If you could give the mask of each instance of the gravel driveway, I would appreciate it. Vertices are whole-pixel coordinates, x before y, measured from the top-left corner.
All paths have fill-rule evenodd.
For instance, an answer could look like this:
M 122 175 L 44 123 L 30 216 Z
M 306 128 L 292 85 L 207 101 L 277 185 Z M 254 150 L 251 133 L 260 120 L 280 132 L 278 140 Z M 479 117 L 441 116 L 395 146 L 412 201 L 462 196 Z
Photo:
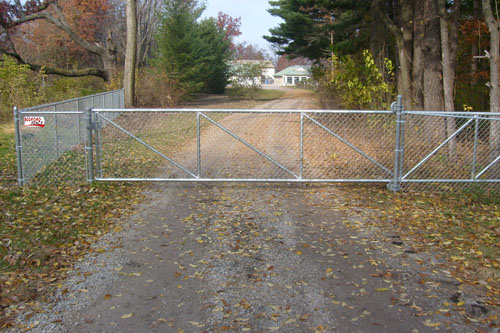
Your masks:
M 137 212 L 95 245 L 97 251 L 78 263 L 70 277 L 60 288 L 57 299 L 46 307 L 46 311 L 29 319 L 31 332 L 202 332 L 206 331 L 259 332 L 426 332 L 438 329 L 459 332 L 489 329 L 463 317 L 453 306 L 459 299 L 473 305 L 473 299 L 463 293 L 442 262 L 431 255 L 416 254 L 411 251 L 411 245 L 399 241 L 398 236 L 367 227 L 349 206 L 349 202 L 343 195 L 343 188 L 335 185 L 248 184 L 193 184 L 171 183 L 153 185 L 146 193 L 146 201 L 136 208 Z M 315 107 L 307 94 L 288 95 L 281 100 L 267 103 L 258 108 L 299 109 Z M 213 146 L 207 153 L 212 164 L 226 157 Z M 478 303 L 467 312 L 473 317 L 473 311 L 483 311 Z

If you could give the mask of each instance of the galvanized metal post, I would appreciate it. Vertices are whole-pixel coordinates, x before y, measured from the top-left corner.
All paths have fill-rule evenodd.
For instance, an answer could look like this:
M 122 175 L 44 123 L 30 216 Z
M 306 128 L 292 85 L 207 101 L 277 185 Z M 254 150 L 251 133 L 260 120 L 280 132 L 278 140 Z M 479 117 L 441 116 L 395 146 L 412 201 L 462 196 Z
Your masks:
M 93 113 L 94 119 L 95 138 L 96 156 L 96 173 L 99 178 L 102 178 L 102 172 L 101 155 L 102 145 L 100 131 L 100 124 L 99 117 L 97 113 Z
M 476 172 L 477 156 L 478 146 L 479 126 L 479 120 L 477 115 L 474 116 L 475 121 L 475 125 L 474 142 L 473 158 L 471 174 L 471 179 L 473 180 L 475 177 Z
M 201 147 L 200 128 L 200 112 L 197 112 L 197 136 L 197 177 L 199 178 L 201 175 Z
M 18 184 L 20 187 L 24 186 L 23 166 L 22 157 L 22 147 L 20 130 L 19 126 L 20 118 L 20 114 L 17 107 L 13 108 L 14 117 L 15 137 L 15 141 L 17 157 L 17 162 L 18 180 Z
M 403 111 L 402 96 L 398 94 L 397 101 L 392 104 L 391 108 L 396 117 L 395 150 L 393 179 L 387 186 L 390 191 L 396 192 L 401 190 L 401 185 L 402 169 L 404 149 L 403 145 L 404 141 L 404 125 L 405 121 Z
M 59 156 L 59 146 L 58 127 L 58 118 L 56 112 L 54 115 L 55 137 L 54 140 L 55 141 L 55 145 L 56 155 L 57 159 Z M 56 104 L 53 108 L 53 111 L 55 112 L 57 111 L 57 107 Z
M 80 119 L 80 115 L 77 115 L 77 119 L 78 135 L 78 143 L 81 144 L 82 142 L 81 128 Z M 76 100 L 77 104 L 76 110 L 79 111 L 84 111 L 81 108 L 81 99 Z
M 303 175 L 303 167 L 304 147 L 304 114 L 305 113 L 301 112 L 300 117 L 301 118 L 300 123 L 300 157 L 299 175 L 299 179 L 302 179 Z
M 86 154 L 87 158 L 87 182 L 91 184 L 94 180 L 93 159 L 93 140 L 92 142 L 93 129 L 92 112 L 90 108 L 85 111 L 85 118 L 87 126 L 87 137 L 85 149 Z

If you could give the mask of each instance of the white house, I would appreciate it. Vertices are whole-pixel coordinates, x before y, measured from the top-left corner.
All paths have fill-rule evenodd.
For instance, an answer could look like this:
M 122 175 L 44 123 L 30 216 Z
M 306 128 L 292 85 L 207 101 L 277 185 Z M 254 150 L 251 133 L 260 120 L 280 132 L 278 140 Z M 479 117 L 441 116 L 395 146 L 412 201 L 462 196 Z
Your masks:
M 271 84 L 274 80 L 275 68 L 271 61 L 263 60 L 238 60 L 231 62 L 231 67 L 237 72 L 238 67 L 241 66 L 250 65 L 259 66 L 261 70 L 261 76 L 256 76 L 252 78 L 246 78 L 249 83 L 249 84 L 253 82 L 261 84 Z M 238 78 L 232 77 L 230 79 L 232 82 Z
M 295 86 L 298 82 L 309 79 L 311 78 L 311 74 L 308 66 L 297 65 L 295 66 L 291 66 L 275 74 L 274 77 L 277 85 L 284 86 Z

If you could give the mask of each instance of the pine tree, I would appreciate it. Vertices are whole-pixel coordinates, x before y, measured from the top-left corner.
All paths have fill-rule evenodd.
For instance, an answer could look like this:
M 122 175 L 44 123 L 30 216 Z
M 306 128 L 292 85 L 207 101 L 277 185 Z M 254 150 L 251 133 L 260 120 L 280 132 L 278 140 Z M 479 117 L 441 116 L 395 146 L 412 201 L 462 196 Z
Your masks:
M 180 90 L 189 94 L 201 91 L 212 93 L 218 93 L 223 92 L 228 80 L 230 48 L 231 42 L 223 28 L 217 26 L 215 19 L 211 18 L 197 22 L 205 7 L 199 4 L 198 0 L 165 0 L 163 10 L 161 14 L 161 25 L 156 38 L 158 46 L 153 65 L 166 73 L 171 80 L 178 83 Z

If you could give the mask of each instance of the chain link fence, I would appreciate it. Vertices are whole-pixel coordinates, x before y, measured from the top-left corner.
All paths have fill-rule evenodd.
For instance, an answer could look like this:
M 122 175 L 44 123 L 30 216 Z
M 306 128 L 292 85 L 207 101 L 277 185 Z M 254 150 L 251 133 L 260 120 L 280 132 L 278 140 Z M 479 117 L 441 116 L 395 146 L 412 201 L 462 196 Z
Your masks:
M 45 119 L 45 128 L 21 128 L 22 154 L 22 173 L 24 181 L 39 185 L 66 182 L 83 182 L 87 170 L 87 180 L 109 181 L 248 181 L 321 182 L 369 182 L 388 183 L 390 190 L 449 190 L 479 186 L 485 189 L 498 189 L 500 182 L 500 147 L 494 146 L 495 128 L 500 128 L 500 115 L 488 113 L 457 113 L 404 111 L 401 104 L 393 104 L 393 111 L 274 110 L 122 109 L 122 91 L 103 97 L 90 96 L 91 101 L 69 101 L 64 107 L 51 105 L 44 108 L 58 108 L 43 114 L 41 110 L 22 110 L 20 116 L 44 114 Z M 67 111 L 76 108 L 76 103 L 92 110 L 89 142 L 88 121 L 80 110 L 76 114 Z M 106 100 L 110 103 L 117 106 L 107 107 Z
M 56 185 L 71 182 L 85 182 L 85 161 L 84 146 L 87 139 L 87 124 L 84 119 L 84 111 L 93 108 L 123 108 L 123 90 L 108 92 L 65 101 L 37 106 L 15 111 L 16 143 L 18 162 L 18 182 L 21 186 L 25 184 L 40 185 Z
M 419 191 L 440 189 L 441 190 L 452 190 L 458 187 L 463 188 L 471 188 L 479 186 L 485 189 L 490 188 L 498 188 L 500 177 L 500 140 L 494 138 L 494 127 L 500 128 L 500 115 L 493 115 L 486 113 L 453 113 L 449 114 L 434 112 L 407 112 L 406 119 L 404 168 L 402 178 L 406 188 Z

